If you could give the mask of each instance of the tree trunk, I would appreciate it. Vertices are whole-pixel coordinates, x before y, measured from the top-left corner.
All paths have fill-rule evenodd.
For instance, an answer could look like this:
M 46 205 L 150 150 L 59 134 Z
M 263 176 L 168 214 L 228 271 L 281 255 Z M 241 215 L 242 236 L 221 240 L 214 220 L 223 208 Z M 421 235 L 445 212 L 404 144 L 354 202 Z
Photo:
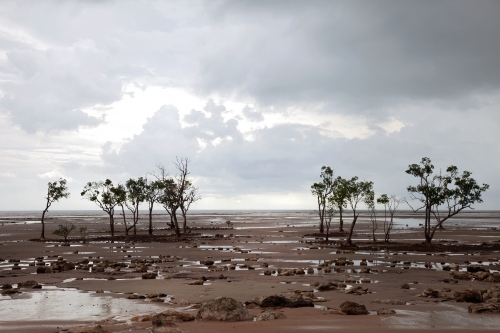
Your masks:
M 182 212 L 183 220 L 183 233 L 186 234 L 187 232 L 187 220 L 186 213 L 184 212 Z
M 47 210 L 48 209 L 45 209 L 42 214 L 41 222 L 42 226 L 41 237 L 40 239 L 45 239 L 45 236 L 44 231 L 45 233 L 44 217 Z
M 153 232 L 152 225 L 152 216 L 153 204 L 150 203 L 149 210 L 149 227 L 148 232 L 150 236 L 151 236 Z
M 126 236 L 128 236 L 129 228 L 127 227 L 126 216 L 125 218 L 125 213 L 123 205 L 121 205 L 123 218 L 124 221 L 125 231 Z
M 353 222 L 352 222 L 348 236 L 346 240 L 346 244 L 350 246 L 352 245 L 352 241 L 351 240 L 353 233 L 354 228 L 359 214 L 358 215 L 354 215 Z
M 319 227 L 319 233 L 324 233 L 324 214 L 322 210 L 321 205 L 320 199 L 318 196 L 318 212 L 320 220 Z
M 110 223 L 111 237 L 114 238 L 114 220 L 113 213 L 108 213 L 110 218 Z
M 344 232 L 343 228 L 343 224 L 344 222 L 342 216 L 343 216 L 342 209 L 339 210 L 340 215 L 339 226 L 339 232 Z
M 180 231 L 177 218 L 175 210 L 174 212 L 173 210 L 172 215 L 175 231 L 175 233 L 177 237 L 180 237 Z

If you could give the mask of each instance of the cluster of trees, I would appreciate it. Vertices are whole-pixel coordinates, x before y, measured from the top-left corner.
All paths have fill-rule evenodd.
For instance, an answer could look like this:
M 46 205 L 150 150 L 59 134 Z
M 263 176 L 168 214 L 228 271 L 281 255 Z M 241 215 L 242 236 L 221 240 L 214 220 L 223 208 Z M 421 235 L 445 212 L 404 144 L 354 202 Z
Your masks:
M 188 158 L 180 158 L 173 162 L 178 172 L 175 176 L 169 175 L 164 166 L 158 165 L 158 173 L 151 173 L 149 177 L 141 177 L 127 180 L 124 184 L 114 184 L 111 180 L 88 182 L 81 193 L 81 196 L 96 204 L 101 209 L 108 214 L 111 234 L 113 238 L 115 234 L 115 210 L 120 209 L 122 213 L 126 236 L 133 230 L 133 235 L 137 235 L 137 226 L 139 219 L 139 208 L 142 203 L 147 203 L 149 212 L 149 224 L 148 231 L 151 236 L 153 232 L 153 219 L 152 214 L 155 204 L 162 205 L 170 217 L 170 227 L 174 228 L 176 235 L 180 236 L 182 227 L 182 232 L 187 233 L 187 214 L 192 204 L 202 198 L 198 194 L 198 189 L 188 177 L 190 173 L 188 167 L 190 162 Z M 70 196 L 64 178 L 48 184 L 47 204 L 42 216 L 42 233 L 41 237 L 43 240 L 45 227 L 44 222 L 45 214 L 53 202 Z M 131 211 L 132 221 L 127 221 L 125 210 Z M 182 216 L 182 226 L 177 216 L 179 210 Z
M 347 210 L 352 211 L 353 219 L 346 240 L 346 245 L 352 245 L 352 236 L 359 214 L 358 204 L 365 203 L 372 226 L 372 239 L 376 242 L 375 232 L 378 228 L 378 216 L 375 206 L 375 202 L 384 206 L 384 241 L 389 243 L 392 228 L 394 215 L 400 203 L 405 202 L 414 212 L 425 211 L 424 236 L 426 244 L 431 242 L 437 229 L 442 227 L 444 222 L 465 209 L 472 209 L 473 204 L 483 202 L 481 196 L 490 186 L 486 184 L 479 185 L 471 176 L 471 172 L 465 170 L 461 175 L 456 166 L 449 166 L 444 173 L 434 174 L 434 167 L 429 158 L 424 157 L 420 163 L 409 165 L 406 173 L 418 178 L 418 184 L 407 188 L 412 200 L 419 202 L 419 206 L 413 207 L 411 203 L 405 199 L 400 199 L 393 195 L 382 194 L 375 201 L 375 195 L 373 189 L 373 182 L 367 181 L 361 181 L 356 177 L 345 179 L 341 177 L 334 178 L 333 170 L 327 166 L 322 166 L 320 175 L 321 181 L 310 186 L 312 193 L 317 199 L 319 219 L 319 232 L 324 233 L 326 228 L 326 238 L 327 242 L 331 223 L 334 217 L 339 213 L 339 232 L 343 232 L 343 213 Z

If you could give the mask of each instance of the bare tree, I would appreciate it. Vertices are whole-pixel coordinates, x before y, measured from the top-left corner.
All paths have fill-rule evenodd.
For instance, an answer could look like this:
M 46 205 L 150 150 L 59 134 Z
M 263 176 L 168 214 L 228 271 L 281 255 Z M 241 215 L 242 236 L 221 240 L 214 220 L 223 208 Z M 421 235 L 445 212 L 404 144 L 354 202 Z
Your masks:
M 67 181 L 61 178 L 59 181 L 51 182 L 48 183 L 47 195 L 45 199 L 46 199 L 46 206 L 42 213 L 41 224 L 42 224 L 41 239 L 45 239 L 45 226 L 44 221 L 45 215 L 50 207 L 54 202 L 58 201 L 63 198 L 68 198 L 70 194 L 66 185 Z
M 180 192 L 179 195 L 179 205 L 183 218 L 183 233 L 187 233 L 187 213 L 192 203 L 194 203 L 202 198 L 198 195 L 198 188 L 193 185 L 192 181 L 187 178 L 190 173 L 188 167 L 190 160 L 187 158 L 182 158 L 180 159 L 176 159 L 175 165 L 179 172 L 179 174 L 176 178 L 177 182 L 177 186 Z
M 96 182 L 88 182 L 81 193 L 81 196 L 86 198 L 92 202 L 93 202 L 105 212 L 109 215 L 109 220 L 110 226 L 111 236 L 114 237 L 114 210 L 116 206 L 120 203 L 123 198 L 122 190 L 119 186 L 117 187 L 114 186 L 111 180 L 107 179 L 103 182 L 102 181 Z
M 333 191 L 334 187 L 334 183 L 333 179 L 334 173 L 332 169 L 326 165 L 321 168 L 321 182 L 311 185 L 311 191 L 313 195 L 317 197 L 318 213 L 320 221 L 319 226 L 319 232 L 322 233 L 324 232 L 324 223 L 327 203 L 327 199 Z
M 372 238 L 373 242 L 376 242 L 376 234 L 375 234 L 378 228 L 376 207 L 375 206 L 374 193 L 375 192 L 371 191 L 366 195 L 365 199 L 365 203 L 368 209 L 368 213 L 370 220 L 372 224 Z
M 402 199 L 398 199 L 395 195 L 391 195 L 390 198 L 387 194 L 383 194 L 377 199 L 377 203 L 384 205 L 384 241 L 389 243 L 390 239 L 390 234 L 393 228 L 393 221 L 394 215 L 399 205 L 403 201 Z M 387 212 L 389 212 L 389 216 L 390 220 L 387 220 Z
M 325 241 L 328 242 L 329 240 L 329 233 L 331 225 L 331 223 L 334 217 L 337 213 L 336 206 L 330 203 L 329 201 L 329 203 L 326 210 L 325 220 L 326 234 Z

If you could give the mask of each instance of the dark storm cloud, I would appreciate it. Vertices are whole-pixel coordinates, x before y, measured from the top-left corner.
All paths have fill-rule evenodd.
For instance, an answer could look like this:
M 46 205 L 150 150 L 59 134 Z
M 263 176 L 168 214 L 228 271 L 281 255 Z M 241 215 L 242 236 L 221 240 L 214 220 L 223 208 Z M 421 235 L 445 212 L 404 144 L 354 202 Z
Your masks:
M 477 94 L 497 93 L 500 87 L 500 19 L 500 3 L 496 1 L 471 2 L 467 1 L 411 2 L 389 1 L 279 1 L 267 2 L 253 1 L 241 2 L 227 1 L 213 11 L 214 23 L 221 28 L 234 25 L 235 34 L 228 34 L 230 45 L 221 50 L 215 47 L 212 53 L 202 59 L 202 75 L 199 84 L 200 89 L 213 92 L 222 90 L 254 97 L 260 102 L 266 104 L 301 103 L 308 101 L 342 101 L 349 111 L 391 106 L 398 104 L 432 99 L 449 101 L 455 105 L 476 103 L 470 98 Z

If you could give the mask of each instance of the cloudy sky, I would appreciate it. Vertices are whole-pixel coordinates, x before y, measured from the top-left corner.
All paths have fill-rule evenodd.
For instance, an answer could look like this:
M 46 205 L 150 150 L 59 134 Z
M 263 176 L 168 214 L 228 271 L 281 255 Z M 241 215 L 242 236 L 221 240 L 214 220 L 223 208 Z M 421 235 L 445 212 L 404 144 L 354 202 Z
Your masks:
M 375 192 L 408 196 L 405 188 L 416 180 L 404 172 L 409 164 L 419 162 L 424 155 L 431 158 L 437 169 L 453 164 L 491 185 L 479 209 L 499 209 L 500 181 L 500 1 L 216 1 L 1 1 L 0 11 L 0 210 L 43 209 L 47 181 L 68 178 L 71 198 L 55 205 L 53 209 L 95 209 L 93 205 L 81 199 L 79 193 L 86 182 L 109 178 L 118 183 L 154 170 L 161 163 L 174 173 L 172 162 L 176 156 L 191 158 L 191 175 L 204 198 L 193 209 L 313 209 L 315 204 L 309 185 L 318 180 L 321 165 L 330 165 L 338 175 L 375 181 Z

